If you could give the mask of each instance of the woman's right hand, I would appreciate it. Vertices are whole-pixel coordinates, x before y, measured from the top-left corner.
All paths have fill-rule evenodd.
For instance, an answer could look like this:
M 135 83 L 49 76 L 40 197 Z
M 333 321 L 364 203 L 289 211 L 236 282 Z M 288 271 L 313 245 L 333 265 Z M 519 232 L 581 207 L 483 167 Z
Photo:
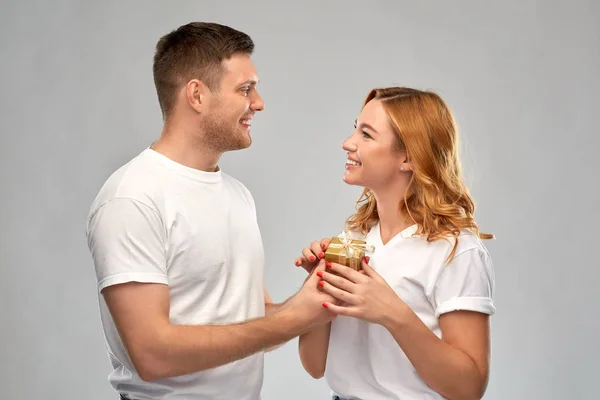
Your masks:
M 295 266 L 304 268 L 310 274 L 318 264 L 320 260 L 324 258 L 324 254 L 330 242 L 330 238 L 324 238 L 320 241 L 313 241 L 309 247 L 303 248 L 302 255 L 295 260 Z

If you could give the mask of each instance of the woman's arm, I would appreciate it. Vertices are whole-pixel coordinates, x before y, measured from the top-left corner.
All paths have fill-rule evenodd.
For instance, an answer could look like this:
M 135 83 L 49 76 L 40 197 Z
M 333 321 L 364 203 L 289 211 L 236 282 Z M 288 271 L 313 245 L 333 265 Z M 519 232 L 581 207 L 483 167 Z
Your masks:
M 299 355 L 304 368 L 313 378 L 318 379 L 324 377 L 329 342 L 331 323 L 327 323 L 315 329 L 304 334 L 299 337 Z M 295 261 L 296 266 L 301 266 L 311 275 L 325 270 L 323 261 L 324 253 L 330 242 L 330 238 L 325 238 L 320 241 L 314 241 L 306 248 L 302 249 L 302 256 L 298 257 Z
M 390 332 L 409 359 L 423 380 L 436 391 L 451 400 L 462 400 L 481 399 L 486 391 L 489 373 L 490 338 L 489 329 L 489 316 L 485 314 L 466 311 L 457 311 L 445 314 L 440 317 L 440 325 L 442 332 L 442 339 L 438 338 L 418 317 L 413 311 L 393 316 L 384 325 Z
M 424 381 L 435 390 L 450 400 L 463 400 L 480 399 L 485 392 L 488 380 L 490 344 L 489 333 L 489 315 L 483 312 L 465 311 L 453 311 L 442 314 L 439 319 L 442 332 L 442 339 L 438 338 L 400 298 L 379 274 L 363 261 L 363 274 L 336 263 L 327 263 L 327 267 L 339 275 L 318 271 L 317 275 L 322 278 L 321 285 L 325 291 L 347 305 L 341 306 L 330 303 L 323 304 L 334 313 L 362 319 L 372 323 L 380 324 L 389 331 Z
M 304 368 L 313 378 L 318 379 L 322 378 L 324 376 L 329 342 L 331 323 L 330 322 L 300 336 L 299 339 L 299 353 L 302 364 Z

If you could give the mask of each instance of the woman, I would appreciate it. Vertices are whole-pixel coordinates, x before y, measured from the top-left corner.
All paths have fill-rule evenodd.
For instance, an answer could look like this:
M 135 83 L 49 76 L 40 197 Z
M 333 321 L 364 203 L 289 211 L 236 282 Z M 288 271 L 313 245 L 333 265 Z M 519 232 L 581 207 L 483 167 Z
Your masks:
M 362 264 L 363 270 L 358 272 L 339 264 L 322 261 L 329 240 L 313 242 L 295 262 L 321 277 L 321 288 L 339 301 L 335 303 L 323 303 L 336 317 L 330 324 L 302 335 L 299 340 L 299 351 L 303 366 L 315 378 L 326 377 L 334 399 L 481 399 L 486 389 L 489 372 L 490 345 L 489 316 L 493 315 L 494 273 L 491 259 L 481 240 L 493 238 L 490 234 L 481 233 L 474 218 L 474 204 L 461 178 L 457 132 L 453 116 L 444 102 L 437 94 L 408 88 L 396 87 L 372 90 L 367 97 L 352 134 L 343 144 L 348 156 L 344 178 L 345 183 L 364 187 L 356 213 L 347 220 L 348 230 L 354 236 L 363 238 L 376 249 Z

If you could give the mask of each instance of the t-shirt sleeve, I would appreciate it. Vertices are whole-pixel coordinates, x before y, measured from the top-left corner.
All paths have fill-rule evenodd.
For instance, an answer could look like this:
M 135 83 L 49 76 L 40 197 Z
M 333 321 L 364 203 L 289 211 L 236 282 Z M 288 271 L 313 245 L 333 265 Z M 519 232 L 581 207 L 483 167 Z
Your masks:
M 434 287 L 432 299 L 436 317 L 449 312 L 460 310 L 473 311 L 492 315 L 496 312 L 493 300 L 495 285 L 493 266 L 489 254 L 480 248 L 473 248 L 458 255 L 448 264 L 444 266 Z
M 89 222 L 88 229 L 88 243 L 94 264 L 97 277 L 99 292 L 109 286 L 129 282 L 155 283 L 168 284 L 165 248 L 165 231 L 160 217 L 156 211 L 143 203 L 132 199 L 113 199 L 103 205 L 94 213 Z

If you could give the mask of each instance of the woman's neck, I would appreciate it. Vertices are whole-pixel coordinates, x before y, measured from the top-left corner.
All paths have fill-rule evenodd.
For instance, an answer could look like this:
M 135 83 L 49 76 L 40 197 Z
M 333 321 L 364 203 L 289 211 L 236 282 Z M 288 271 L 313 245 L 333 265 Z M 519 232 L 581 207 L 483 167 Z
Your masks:
M 408 216 L 403 215 L 400 210 L 400 205 L 403 200 L 404 191 L 395 189 L 387 192 L 378 191 L 373 193 L 377 202 L 377 210 L 379 218 L 381 241 L 385 244 L 388 242 L 400 232 L 412 225 L 414 222 L 410 220 Z

